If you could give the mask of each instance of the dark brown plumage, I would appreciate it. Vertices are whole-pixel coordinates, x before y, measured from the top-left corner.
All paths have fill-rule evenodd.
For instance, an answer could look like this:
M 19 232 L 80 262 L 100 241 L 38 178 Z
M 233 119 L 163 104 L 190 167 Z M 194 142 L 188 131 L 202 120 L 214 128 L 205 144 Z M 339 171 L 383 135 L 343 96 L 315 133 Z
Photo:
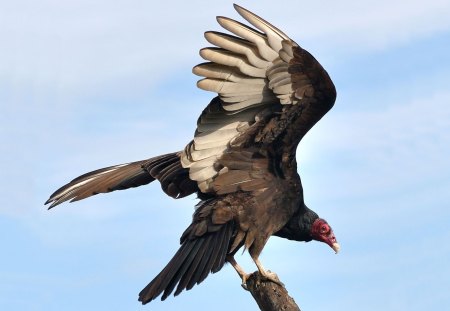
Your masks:
M 205 33 L 206 39 L 217 47 L 201 49 L 200 55 L 208 61 L 193 68 L 193 72 L 205 78 L 197 83 L 200 88 L 219 93 L 199 116 L 194 138 L 183 150 L 145 160 L 105 168 L 82 175 L 54 192 L 47 202 L 51 208 L 65 201 L 76 201 L 93 195 L 140 186 L 158 180 L 166 194 L 174 198 L 181 198 L 196 192 L 200 200 L 195 210 L 192 222 L 180 239 L 181 247 L 168 264 L 139 294 L 139 301 L 146 303 L 161 295 L 163 300 L 175 290 L 175 295 L 203 281 L 209 273 L 218 271 L 229 261 L 245 283 L 247 276 L 232 257 L 240 247 L 247 249 L 263 277 L 274 280 L 274 275 L 263 268 L 259 256 L 267 241 L 273 235 L 297 241 L 317 240 L 326 243 L 337 252 L 339 248 L 332 230 L 326 222 L 304 204 L 303 193 L 295 156 L 297 146 L 302 138 L 333 106 L 336 96 L 335 88 L 327 73 L 311 54 L 304 50 L 277 28 L 247 10 L 235 5 L 237 12 L 259 31 L 225 17 L 217 17 L 219 24 L 235 35 L 212 32 Z

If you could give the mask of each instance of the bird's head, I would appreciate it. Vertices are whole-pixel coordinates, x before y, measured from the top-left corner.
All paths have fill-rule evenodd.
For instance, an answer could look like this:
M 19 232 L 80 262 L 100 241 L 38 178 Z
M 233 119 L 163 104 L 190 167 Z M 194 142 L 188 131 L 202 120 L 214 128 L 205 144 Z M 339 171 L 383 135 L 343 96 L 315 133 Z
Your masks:
M 329 224 L 315 213 L 304 205 L 289 221 L 282 229 L 274 234 L 274 235 L 292 240 L 310 242 L 308 241 L 314 240 L 326 243 L 328 245 L 337 253 L 339 252 L 340 248 L 333 231 Z
M 329 245 L 336 253 L 336 254 L 340 251 L 340 246 L 337 242 L 336 238 L 332 229 L 328 223 L 323 219 L 322 218 L 318 218 L 316 219 L 315 219 L 311 226 L 311 233 L 310 233 L 313 240 L 315 240 L 323 242 Z

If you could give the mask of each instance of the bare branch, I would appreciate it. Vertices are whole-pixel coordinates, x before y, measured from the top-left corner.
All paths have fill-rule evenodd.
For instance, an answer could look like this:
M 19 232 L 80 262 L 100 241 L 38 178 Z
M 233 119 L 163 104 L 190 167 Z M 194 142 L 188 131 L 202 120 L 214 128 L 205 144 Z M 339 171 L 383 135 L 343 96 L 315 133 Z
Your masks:
M 248 279 L 246 283 L 248 289 L 259 306 L 260 310 L 265 311 L 301 311 L 295 302 L 293 298 L 289 296 L 285 287 L 279 284 L 283 283 L 278 284 L 271 281 L 261 279 L 259 272 L 254 272 Z

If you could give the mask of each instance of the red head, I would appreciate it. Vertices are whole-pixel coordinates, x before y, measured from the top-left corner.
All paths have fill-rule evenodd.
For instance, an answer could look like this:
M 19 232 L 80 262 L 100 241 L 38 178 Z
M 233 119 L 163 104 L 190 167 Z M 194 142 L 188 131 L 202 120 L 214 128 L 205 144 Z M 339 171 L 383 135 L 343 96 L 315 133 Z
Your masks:
M 335 236 L 332 229 L 331 228 L 325 220 L 320 218 L 317 218 L 313 223 L 311 229 L 311 235 L 313 239 L 319 241 L 323 242 L 327 244 L 337 253 L 338 253 L 340 249 L 340 245 L 338 244 Z

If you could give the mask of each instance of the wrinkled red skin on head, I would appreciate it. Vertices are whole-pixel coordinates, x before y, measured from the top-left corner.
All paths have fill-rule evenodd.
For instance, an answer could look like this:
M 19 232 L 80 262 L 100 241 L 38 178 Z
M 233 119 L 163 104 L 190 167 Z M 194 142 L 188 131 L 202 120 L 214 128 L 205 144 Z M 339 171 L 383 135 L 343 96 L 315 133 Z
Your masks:
M 314 240 L 320 241 L 325 243 L 332 247 L 334 243 L 338 243 L 332 229 L 324 219 L 319 218 L 314 221 L 314 222 L 311 228 L 311 235 Z

